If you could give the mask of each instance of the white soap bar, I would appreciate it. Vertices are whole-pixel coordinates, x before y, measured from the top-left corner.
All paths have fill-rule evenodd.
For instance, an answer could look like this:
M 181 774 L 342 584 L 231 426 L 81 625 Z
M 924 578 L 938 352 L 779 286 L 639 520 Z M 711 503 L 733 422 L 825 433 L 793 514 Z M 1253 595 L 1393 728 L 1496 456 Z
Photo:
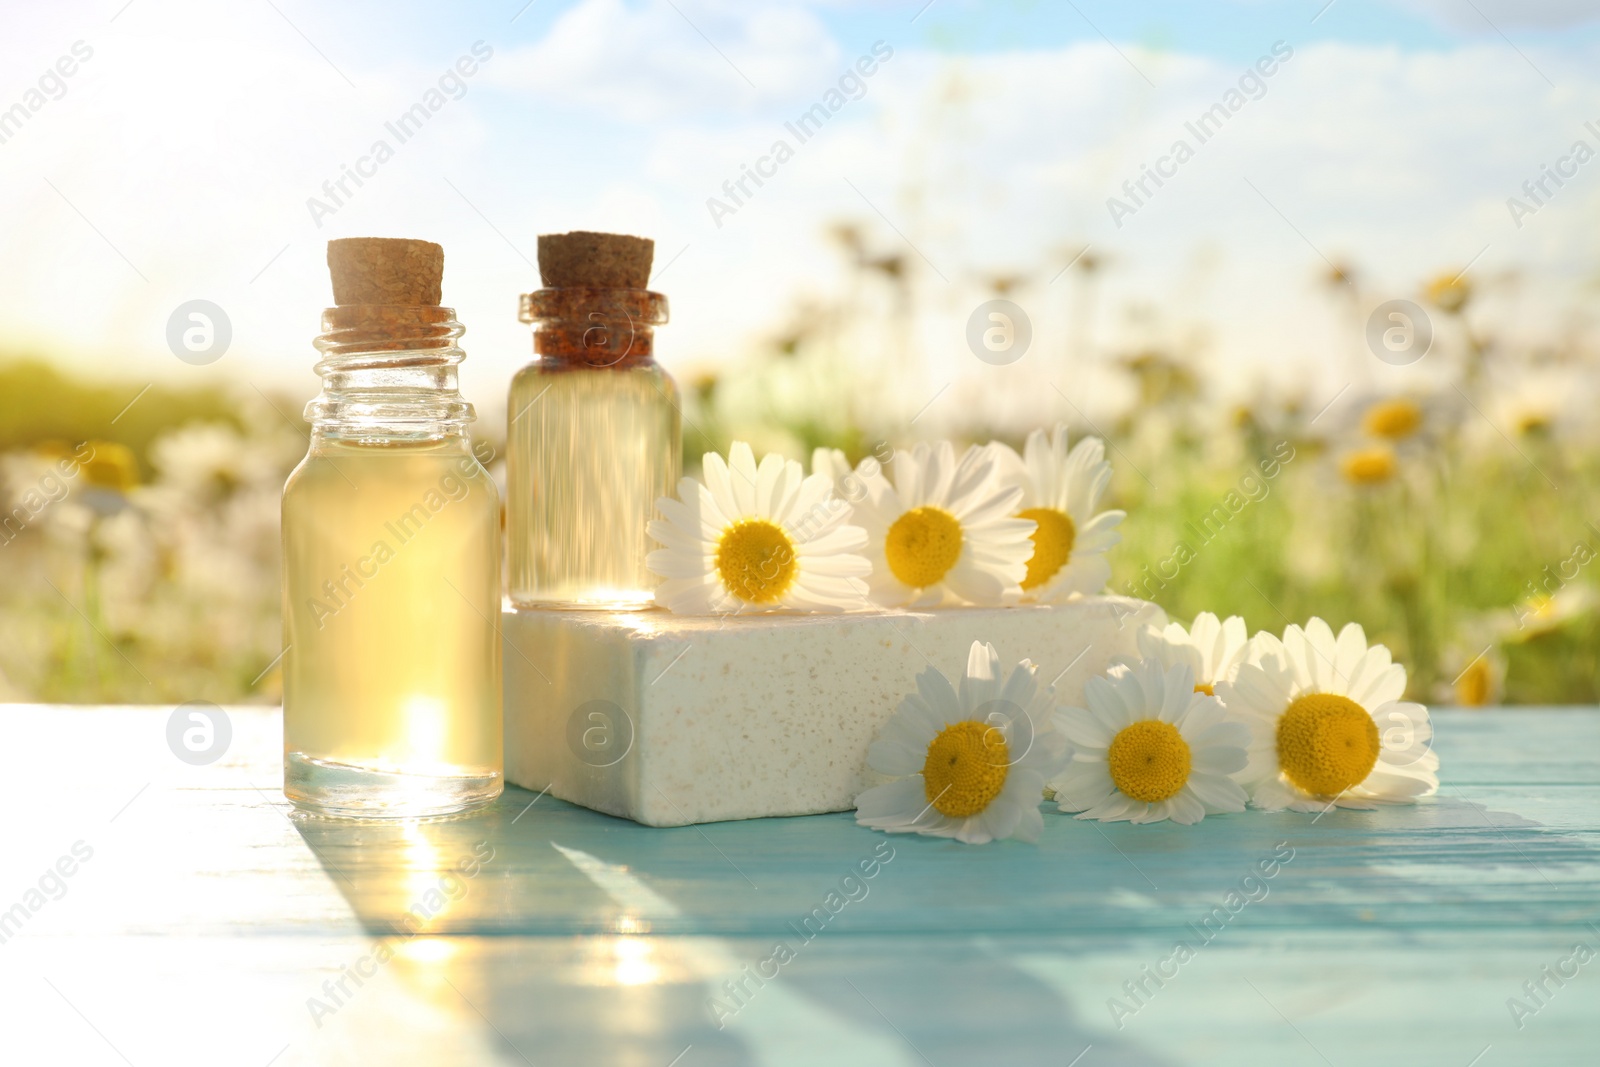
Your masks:
M 965 608 L 823 616 L 767 615 L 692 618 L 655 611 L 631 613 L 509 609 L 504 612 L 505 776 L 514 785 L 654 826 L 851 810 L 860 791 L 884 780 L 865 765 L 868 747 L 905 694 L 915 691 L 915 676 L 931 664 L 954 681 L 963 673 L 973 640 L 994 643 L 1006 670 L 1025 657 L 1038 665 L 1041 687 L 1054 683 L 1058 703 L 1078 702 L 1085 683 L 1118 656 L 1136 654 L 1136 633 L 1145 624 L 1165 625 L 1165 615 L 1157 605 L 1121 597 L 1091 597 L 1064 604 L 992 609 Z

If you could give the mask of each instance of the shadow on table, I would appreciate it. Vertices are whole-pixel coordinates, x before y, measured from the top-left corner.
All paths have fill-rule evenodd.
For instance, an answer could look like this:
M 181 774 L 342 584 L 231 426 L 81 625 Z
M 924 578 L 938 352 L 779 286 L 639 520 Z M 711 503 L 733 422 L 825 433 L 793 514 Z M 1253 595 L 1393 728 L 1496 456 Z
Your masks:
M 533 794 L 510 789 L 495 806 L 463 818 L 413 823 L 353 822 L 297 817 L 295 825 L 374 941 L 368 969 L 394 975 L 379 998 L 403 996 L 411 1005 L 382 1011 L 383 1018 L 444 1014 L 488 1034 L 486 1062 L 638 1064 L 642 1067 L 702 1067 L 759 1063 L 983 1064 L 1066 1063 L 1092 1044 L 1095 1064 L 1165 1065 L 1167 1060 L 1075 1017 L 1081 1011 L 1061 991 L 982 946 L 983 936 L 875 937 L 870 924 L 804 937 L 810 927 L 784 923 L 785 900 L 823 902 L 830 885 L 816 882 L 817 855 L 805 856 L 806 871 L 783 867 L 795 858 L 795 823 L 816 834 L 815 819 L 662 830 L 642 827 L 546 799 L 530 809 Z M 831 880 L 884 840 L 845 821 L 821 816 Z M 765 889 L 723 866 L 713 839 L 754 831 L 767 855 L 750 855 L 748 842 L 735 843 Z M 769 964 L 779 940 L 793 949 L 790 960 Z M 769 892 L 780 902 L 738 919 Z M 718 905 L 724 894 L 743 899 L 742 907 Z M 879 891 L 889 892 L 887 867 Z
M 513 789 L 495 805 L 465 818 L 417 823 L 351 823 L 303 818 L 295 824 L 372 938 L 399 962 L 389 967 L 417 1011 L 443 1011 L 486 1036 L 486 1062 L 602 1062 L 652 1067 L 763 1063 L 1065 1063 L 1092 1044 L 1094 1064 L 1168 1062 L 1139 1042 L 1152 1018 L 1119 1032 L 1109 1008 L 1125 984 L 1220 902 L 1261 859 L 1288 844 L 1295 854 L 1271 883 L 1270 898 L 1242 912 L 1220 943 L 1245 949 L 1254 935 L 1377 929 L 1397 945 L 1444 928 L 1530 929 L 1591 918 L 1600 854 L 1574 837 L 1456 795 L 1414 807 L 1310 816 L 1256 813 L 1210 818 L 1197 827 L 1101 825 L 1050 815 L 1038 847 L 1008 841 L 978 849 L 936 839 L 889 837 L 857 828 L 848 815 L 751 821 L 669 829 L 647 828 Z M 1162 993 L 1157 1017 L 1194 994 Z M 860 865 L 890 855 L 870 877 Z

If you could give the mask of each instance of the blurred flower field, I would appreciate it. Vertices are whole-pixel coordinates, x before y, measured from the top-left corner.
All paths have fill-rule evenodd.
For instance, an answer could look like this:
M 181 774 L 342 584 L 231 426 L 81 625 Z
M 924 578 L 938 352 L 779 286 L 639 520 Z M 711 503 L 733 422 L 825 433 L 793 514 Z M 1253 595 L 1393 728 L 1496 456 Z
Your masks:
M 1492 292 L 1447 271 L 1414 293 L 1437 331 L 1425 374 L 1353 373 L 1331 397 L 1280 384 L 1241 394 L 1183 342 L 1099 346 L 1094 359 L 1131 400 L 1094 421 L 1067 400 L 1072 433 L 1104 432 L 1115 474 L 1108 505 L 1127 510 L 1123 543 L 1112 551 L 1112 591 L 1156 601 L 1179 620 L 1203 610 L 1244 615 L 1252 629 L 1278 630 L 1317 614 L 1338 626 L 1356 620 L 1409 665 L 1413 698 L 1442 704 L 1593 703 L 1600 699 L 1599 530 L 1590 509 L 1600 495 L 1599 353 L 1581 328 L 1560 345 L 1526 351 L 1498 338 Z M 276 702 L 279 694 L 278 511 L 281 482 L 306 449 L 299 401 L 242 387 L 237 393 L 155 389 L 113 420 L 138 385 L 88 385 L 35 362 L 0 363 L 0 699 L 63 702 Z M 856 273 L 844 296 L 797 305 L 794 320 L 761 349 L 701 372 L 673 363 L 684 390 L 686 466 L 736 437 L 807 460 L 814 446 L 842 447 L 852 459 L 923 436 L 912 411 L 890 414 L 869 402 L 881 389 L 852 368 L 852 351 L 879 350 L 887 379 L 914 357 L 907 344 L 886 344 L 871 331 L 917 320 L 921 296 L 906 260 L 870 254 L 860 233 L 844 226 L 836 234 Z M 939 435 L 1019 444 L 1032 424 L 1003 424 L 977 405 Z M 1325 281 L 1332 299 L 1365 309 L 1349 268 L 1334 268 Z M 1027 277 L 988 278 L 980 295 L 1026 300 Z M 1081 255 L 1072 262 L 1080 292 L 1088 292 L 1100 267 Z
M 272 700 L 275 680 L 261 675 L 280 649 L 278 590 L 278 507 L 283 479 L 305 450 L 305 440 L 261 397 L 145 397 L 144 418 L 159 422 L 167 414 L 174 425 L 139 442 L 132 426 L 128 435 L 139 447 L 113 439 L 81 437 L 64 431 L 0 453 L 0 483 L 6 494 L 0 534 L 0 698 L 64 702 L 146 702 Z M 0 370 L 0 377 L 31 378 L 29 393 L 0 385 L 7 403 L 71 413 L 89 390 L 23 364 Z

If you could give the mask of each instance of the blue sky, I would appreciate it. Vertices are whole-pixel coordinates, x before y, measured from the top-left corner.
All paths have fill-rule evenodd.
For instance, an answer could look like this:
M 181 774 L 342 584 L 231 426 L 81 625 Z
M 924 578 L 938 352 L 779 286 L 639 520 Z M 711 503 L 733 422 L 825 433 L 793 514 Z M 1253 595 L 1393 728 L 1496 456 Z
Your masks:
M 1296 42 L 1335 41 L 1359 45 L 1391 45 L 1408 50 L 1449 48 L 1469 38 L 1499 38 L 1500 32 L 1529 45 L 1592 43 L 1600 32 L 1600 9 L 1578 0 L 1477 0 L 1413 0 L 1292 0 L 1221 0 L 1212 4 L 1186 0 L 1076 0 L 935 0 L 924 7 L 924 0 L 843 0 L 809 5 L 841 41 L 897 40 L 959 54 L 1046 48 L 1101 40 L 1101 32 L 1116 43 L 1189 52 L 1235 61 L 1253 59 L 1262 38 L 1282 37 Z M 364 25 L 363 47 L 425 47 L 470 25 L 488 33 L 526 42 L 538 39 L 578 0 L 536 0 L 525 8 L 522 0 L 467 0 L 449 5 L 356 3 L 321 12 L 297 12 L 294 17 L 309 26 L 323 25 L 336 34 Z M 392 13 L 373 19 L 372 12 Z
M 1101 32 L 1118 44 L 1136 44 L 1153 50 L 1174 49 L 1236 61 L 1253 59 L 1261 39 L 1282 37 L 1296 42 L 1333 41 L 1363 45 L 1388 44 L 1407 49 L 1445 48 L 1471 36 L 1495 35 L 1495 30 L 1464 3 L 1438 5 L 1445 15 L 1426 13 L 1430 5 L 1409 5 L 1373 0 L 1304 0 L 1300 2 L 1236 2 L 1198 3 L 1193 0 L 1143 0 L 1131 4 L 1110 0 L 1000 0 L 996 2 L 937 0 L 917 20 L 920 41 L 931 47 L 966 52 L 1047 47 L 1100 39 Z M 915 5 L 842 5 L 826 17 L 844 35 L 904 33 L 903 8 Z M 1500 5 L 1493 22 L 1533 42 L 1570 34 L 1572 26 L 1558 9 L 1547 17 L 1562 20 L 1557 28 L 1540 25 L 1545 19 L 1530 17 L 1525 8 L 1558 5 Z M 1585 33 L 1592 34 L 1596 16 L 1591 15 Z

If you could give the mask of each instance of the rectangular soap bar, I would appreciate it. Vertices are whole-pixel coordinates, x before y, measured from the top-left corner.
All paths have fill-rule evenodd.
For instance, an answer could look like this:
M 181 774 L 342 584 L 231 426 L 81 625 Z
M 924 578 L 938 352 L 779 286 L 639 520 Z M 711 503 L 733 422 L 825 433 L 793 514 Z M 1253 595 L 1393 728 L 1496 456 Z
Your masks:
M 973 640 L 994 643 L 1006 670 L 1025 657 L 1038 665 L 1041 687 L 1054 681 L 1058 702 L 1076 703 L 1088 678 L 1103 671 L 1115 656 L 1137 654 L 1136 634 L 1144 624 L 1165 625 L 1165 615 L 1157 605 L 1122 597 L 1090 597 L 1064 604 L 833 615 L 676 616 L 657 611 L 630 613 L 508 609 L 504 610 L 505 768 L 509 783 L 648 825 L 661 826 L 851 810 L 859 792 L 884 780 L 866 766 L 867 747 L 930 662 L 954 682 L 963 673 Z

